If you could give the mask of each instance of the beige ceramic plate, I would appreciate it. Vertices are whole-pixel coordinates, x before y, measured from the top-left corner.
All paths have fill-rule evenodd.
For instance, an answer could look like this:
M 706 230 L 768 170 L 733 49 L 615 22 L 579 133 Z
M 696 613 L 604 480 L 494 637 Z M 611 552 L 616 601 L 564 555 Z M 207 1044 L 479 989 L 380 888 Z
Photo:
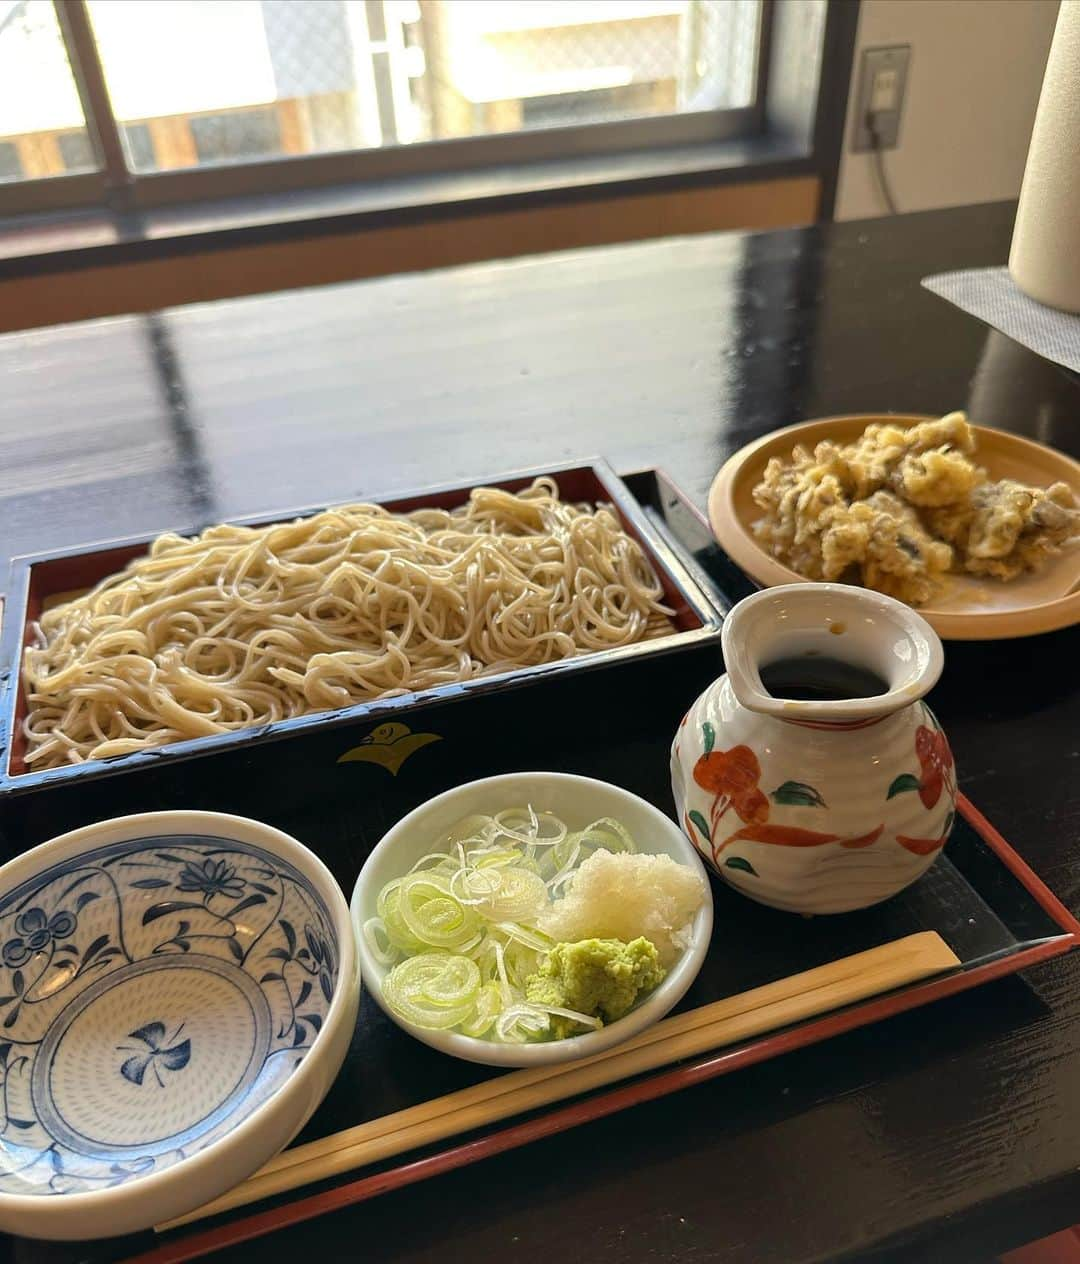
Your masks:
M 1080 623 L 1080 547 L 1062 554 L 1041 572 L 1005 583 L 976 577 L 955 576 L 946 592 L 918 611 L 947 639 L 978 640 L 1028 636 Z M 805 579 L 770 556 L 758 543 L 751 526 L 762 515 L 751 496 L 771 456 L 788 457 L 796 443 L 811 447 L 825 439 L 850 443 L 871 423 L 884 422 L 905 426 L 931 419 L 920 416 L 851 415 L 813 421 L 781 429 L 751 443 L 732 456 L 720 470 L 710 490 L 708 508 L 710 523 L 718 542 L 747 575 L 766 587 Z M 1056 481 L 1066 482 L 1080 498 L 1080 463 L 1052 449 L 1007 432 L 976 426 L 977 446 L 975 457 L 993 479 L 1007 477 L 1032 485 L 1047 486 Z

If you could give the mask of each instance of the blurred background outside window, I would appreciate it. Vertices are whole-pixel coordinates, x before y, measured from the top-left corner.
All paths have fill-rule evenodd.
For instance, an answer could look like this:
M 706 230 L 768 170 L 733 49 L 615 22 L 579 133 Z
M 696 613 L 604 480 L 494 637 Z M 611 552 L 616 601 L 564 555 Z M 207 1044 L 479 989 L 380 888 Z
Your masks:
M 0 180 L 13 180 L 89 171 L 96 165 L 76 87 L 51 0 L 0 0 Z
M 754 104 L 762 21 L 761 0 L 88 0 L 93 36 L 130 172 L 137 174 L 492 135 L 744 108 Z M 51 0 L 0 0 L 0 183 L 92 171 L 97 165 L 61 28 Z

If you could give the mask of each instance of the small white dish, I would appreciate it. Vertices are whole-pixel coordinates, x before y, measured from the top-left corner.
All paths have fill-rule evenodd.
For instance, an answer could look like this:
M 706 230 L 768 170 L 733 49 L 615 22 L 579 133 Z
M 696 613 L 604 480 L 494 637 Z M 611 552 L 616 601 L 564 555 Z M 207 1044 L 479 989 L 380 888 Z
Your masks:
M 555 771 L 508 774 L 470 782 L 441 794 L 408 814 L 383 837 L 363 866 L 352 895 L 351 908 L 362 975 L 375 1001 L 400 1028 L 437 1050 L 474 1062 L 495 1066 L 533 1066 L 572 1061 L 604 1051 L 641 1032 L 666 1015 L 686 993 L 703 964 L 711 936 L 713 913 L 711 893 L 699 855 L 679 827 L 653 805 L 620 787 L 590 778 Z M 642 999 L 627 1015 L 599 1030 L 559 1040 L 512 1044 L 465 1036 L 452 1031 L 422 1029 L 399 1018 L 385 1005 L 381 985 L 388 969 L 372 957 L 360 928 L 376 911 L 377 896 L 386 883 L 405 874 L 452 826 L 471 813 L 492 814 L 528 804 L 556 815 L 575 831 L 604 816 L 616 817 L 628 828 L 642 853 L 666 854 L 702 875 L 707 895 L 693 922 L 691 942 L 658 987 Z
M 191 1211 L 239 1182 L 285 1146 L 308 1119 L 334 1080 L 352 1038 L 358 1003 L 357 957 L 344 898 L 331 873 L 308 849 L 283 832 L 246 818 L 206 812 L 160 812 L 105 821 L 58 837 L 0 867 L 0 1229 L 37 1238 L 82 1239 L 133 1232 Z

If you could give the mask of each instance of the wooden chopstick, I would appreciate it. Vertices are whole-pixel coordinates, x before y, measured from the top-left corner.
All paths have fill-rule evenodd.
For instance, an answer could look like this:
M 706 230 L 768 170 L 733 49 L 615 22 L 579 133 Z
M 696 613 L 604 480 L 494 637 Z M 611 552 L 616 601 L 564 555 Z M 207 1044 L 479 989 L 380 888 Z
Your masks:
M 662 1021 L 624 1044 L 577 1062 L 515 1071 L 283 1152 L 243 1183 L 202 1208 L 155 1227 L 161 1232 L 302 1187 L 504 1119 L 787 1025 L 959 966 L 961 962 L 936 932 L 922 932 L 788 977 Z

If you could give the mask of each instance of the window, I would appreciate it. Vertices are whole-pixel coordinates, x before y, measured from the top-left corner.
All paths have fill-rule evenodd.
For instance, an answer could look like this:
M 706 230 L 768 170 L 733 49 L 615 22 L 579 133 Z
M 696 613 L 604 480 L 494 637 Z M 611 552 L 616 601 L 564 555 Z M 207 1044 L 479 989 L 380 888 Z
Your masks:
M 520 126 L 525 129 L 535 127 L 568 126 L 600 122 L 647 113 L 654 90 L 652 84 L 632 84 L 618 87 L 588 89 L 545 96 L 535 96 L 522 99 L 520 103 Z
M 91 146 L 85 128 L 81 130 L 58 134 L 56 138 L 63 169 L 67 171 L 83 171 L 92 170 L 95 165 Z
M 2 141 L 0 145 L 0 181 L 21 179 L 24 173 L 17 145 L 11 141 Z
M 137 171 L 153 170 L 157 164 L 153 140 L 148 123 L 127 123 L 122 125 L 121 132 L 125 152 L 132 170 Z
M 99 182 L 145 204 L 230 191 L 240 186 L 228 171 L 246 165 L 245 190 L 350 180 L 391 170 L 399 174 L 731 137 L 752 131 L 760 122 L 759 80 L 764 0 L 54 0 L 0 0 L 0 180 L 19 181 L 100 170 Z
M 89 171 L 95 166 L 78 93 L 52 0 L 0 0 L 0 155 L 0 181 L 53 177 L 72 171 Z
M 197 161 L 201 163 L 245 159 L 280 153 L 280 130 L 275 112 L 269 109 L 239 111 L 195 117 L 189 120 Z

